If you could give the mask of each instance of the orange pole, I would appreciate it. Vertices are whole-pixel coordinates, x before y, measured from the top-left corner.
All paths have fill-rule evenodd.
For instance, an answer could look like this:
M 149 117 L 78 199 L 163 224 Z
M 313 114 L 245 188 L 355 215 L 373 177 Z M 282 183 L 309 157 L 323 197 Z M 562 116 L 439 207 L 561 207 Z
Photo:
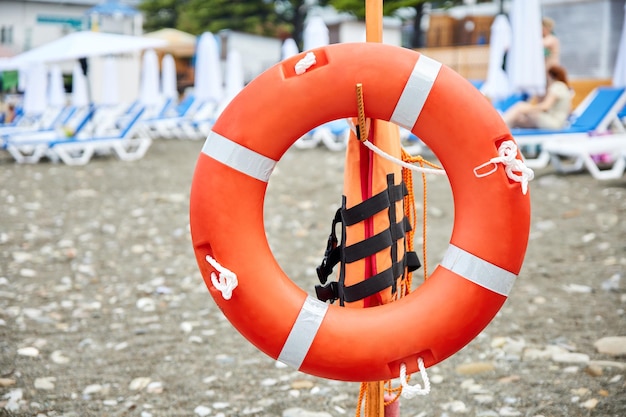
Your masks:
M 366 0 L 366 9 L 365 13 L 366 19 L 366 42 L 375 42 L 382 43 L 382 32 L 383 4 L 383 0 Z
M 366 0 L 365 20 L 366 22 L 366 42 L 382 43 L 382 32 L 383 0 Z M 384 417 L 384 385 L 383 381 L 367 382 L 365 417 Z

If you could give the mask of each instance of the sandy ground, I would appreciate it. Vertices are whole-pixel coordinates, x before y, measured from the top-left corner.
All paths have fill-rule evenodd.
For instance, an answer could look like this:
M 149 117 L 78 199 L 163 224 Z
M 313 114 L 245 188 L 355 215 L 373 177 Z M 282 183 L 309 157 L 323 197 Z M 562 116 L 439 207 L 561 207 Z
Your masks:
M 188 226 L 189 188 L 201 142 L 158 140 L 140 162 L 121 162 L 110 157 L 97 158 L 83 168 L 47 163 L 19 167 L 6 156 L 0 163 L 0 416 L 284 416 L 354 416 L 360 384 L 322 380 L 281 366 L 248 343 L 225 319 L 210 297 L 195 263 Z M 558 175 L 549 168 L 538 172 L 531 185 L 532 229 L 525 264 L 508 301 L 486 330 L 457 354 L 428 370 L 433 387 L 430 396 L 401 401 L 401 415 L 414 417 L 473 416 L 626 417 L 626 356 L 600 352 L 594 344 L 603 337 L 626 336 L 626 179 L 600 183 L 587 174 Z M 315 268 L 321 259 L 332 217 L 340 201 L 344 155 L 319 148 L 311 150 L 291 149 L 280 162 L 271 179 L 266 200 L 266 231 L 278 262 L 299 286 L 311 293 L 316 282 Z M 429 178 L 428 257 L 431 271 L 448 245 L 454 211 L 446 178 Z

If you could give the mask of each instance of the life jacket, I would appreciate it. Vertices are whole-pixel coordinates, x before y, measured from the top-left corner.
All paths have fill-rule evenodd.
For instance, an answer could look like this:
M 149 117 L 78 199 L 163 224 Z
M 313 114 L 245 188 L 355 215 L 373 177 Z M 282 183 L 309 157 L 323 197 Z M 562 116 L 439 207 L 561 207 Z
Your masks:
M 405 215 L 404 204 L 408 191 L 402 179 L 402 168 L 397 164 L 379 156 L 361 144 L 354 131 L 347 145 L 342 202 L 334 218 L 324 258 L 317 270 L 321 285 L 316 287 L 318 298 L 323 301 L 339 301 L 340 305 L 363 308 L 391 302 L 397 295 L 398 289 L 409 273 L 419 268 L 420 264 L 415 252 L 408 252 L 405 236 L 412 226 Z M 369 140 L 386 153 L 401 159 L 401 149 L 398 126 L 385 121 L 372 120 L 368 134 Z M 339 267 L 337 281 L 323 286 L 337 263 Z M 340 240 L 336 230 L 340 224 Z

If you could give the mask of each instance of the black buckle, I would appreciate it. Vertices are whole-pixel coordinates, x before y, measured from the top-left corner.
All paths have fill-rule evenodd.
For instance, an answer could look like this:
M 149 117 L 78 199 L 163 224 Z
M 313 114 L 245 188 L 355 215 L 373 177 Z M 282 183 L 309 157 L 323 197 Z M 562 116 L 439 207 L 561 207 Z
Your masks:
M 338 282 L 332 280 L 327 286 L 319 285 L 315 286 L 316 295 L 319 300 L 324 302 L 329 301 L 332 303 L 339 298 L 338 293 Z
M 406 254 L 406 263 L 408 272 L 412 272 L 415 271 L 421 267 L 421 265 L 420 261 L 416 252 L 411 251 L 407 251 Z
M 322 262 L 316 269 L 319 280 L 321 284 L 325 284 L 334 267 L 339 261 L 338 239 L 337 239 L 335 230 L 336 226 L 341 220 L 341 213 L 339 208 L 336 213 L 332 223 L 331 232 L 328 239 L 326 248 Z

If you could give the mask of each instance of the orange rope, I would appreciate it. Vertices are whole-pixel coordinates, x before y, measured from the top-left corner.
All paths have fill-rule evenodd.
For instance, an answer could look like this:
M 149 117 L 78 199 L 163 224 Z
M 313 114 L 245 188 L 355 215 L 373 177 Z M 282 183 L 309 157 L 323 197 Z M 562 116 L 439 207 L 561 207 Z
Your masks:
M 408 190 L 408 194 L 405 198 L 405 214 L 410 221 L 413 229 L 407 236 L 409 240 L 406 247 L 412 251 L 414 246 L 413 240 L 415 227 L 416 211 L 414 202 L 413 179 L 411 170 L 403 167 L 403 178 Z M 422 224 L 423 244 L 423 263 L 424 279 L 428 279 L 427 246 L 427 183 L 426 174 L 422 172 L 423 194 L 423 220 Z M 432 168 L 440 169 L 441 167 L 424 159 L 422 156 L 412 156 L 402 148 L 402 161 L 410 163 L 418 163 L 422 168 L 426 165 Z M 406 280 L 410 283 L 411 279 Z
M 402 177 L 407 189 L 407 194 L 404 199 L 404 214 L 409 221 L 412 229 L 405 235 L 407 251 L 413 251 L 417 217 L 417 211 L 415 207 L 415 201 L 413 177 L 413 171 L 404 167 L 402 170 Z M 422 173 L 422 181 L 424 189 L 423 198 L 423 216 L 422 220 L 423 246 L 423 257 L 424 279 L 428 279 L 427 264 L 427 182 L 425 173 Z M 402 161 L 409 163 L 418 163 L 421 167 L 428 166 L 432 168 L 440 169 L 441 167 L 422 158 L 422 156 L 411 156 L 403 147 L 402 152 Z M 396 401 L 398 401 L 402 392 L 402 386 L 393 387 L 390 379 L 384 382 L 384 391 L 388 394 L 393 395 L 393 398 L 384 402 L 385 407 Z M 367 410 L 367 383 L 363 382 L 360 385 L 359 394 L 355 417 L 361 417 L 364 398 L 366 403 L 365 407 Z M 406 278 L 397 294 L 397 298 L 402 298 L 410 293 L 412 285 L 412 273 L 407 273 Z M 410 376 L 407 376 L 407 381 L 410 381 Z
M 361 381 L 359 393 L 355 417 L 361 417 L 361 412 L 364 396 L 366 399 L 367 383 L 363 382 L 362 382 Z
M 364 108 L 363 93 L 363 87 L 361 83 L 357 83 L 356 86 L 357 101 L 358 127 L 358 137 L 359 141 L 363 142 L 368 139 L 368 130 L 366 124 L 366 120 Z

